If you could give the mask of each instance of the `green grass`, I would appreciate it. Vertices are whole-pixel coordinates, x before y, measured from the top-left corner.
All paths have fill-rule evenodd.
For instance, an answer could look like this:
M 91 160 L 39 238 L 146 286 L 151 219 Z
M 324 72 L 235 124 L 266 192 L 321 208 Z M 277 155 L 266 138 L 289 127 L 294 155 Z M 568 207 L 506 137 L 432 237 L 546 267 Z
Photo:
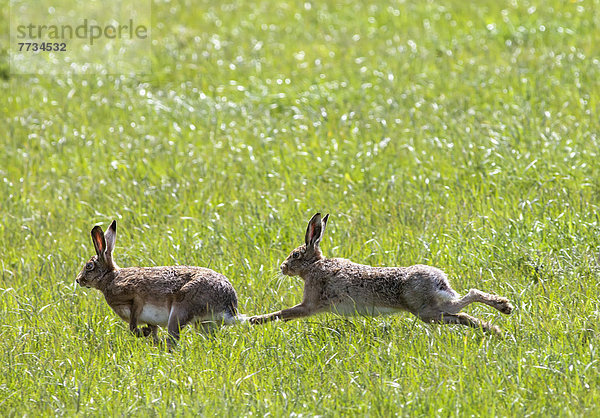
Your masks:
M 592 416 L 600 414 L 599 334 L 600 130 L 600 1 L 495 2 L 340 2 L 158 2 L 153 3 L 153 73 L 146 76 L 19 76 L 8 74 L 5 39 L 0 44 L 0 142 L 0 408 L 5 416 L 38 415 L 287 415 Z M 293 322 L 223 328 L 210 337 L 186 328 L 179 348 L 170 354 L 131 336 L 97 291 L 78 288 L 73 279 L 93 250 L 88 233 L 94 224 L 120 221 L 115 260 L 122 266 L 180 264 L 208 266 L 228 276 L 238 291 L 241 312 L 249 315 L 269 312 L 301 301 L 303 281 L 278 275 L 278 265 L 302 239 L 307 221 L 315 211 L 332 213 L 322 245 L 324 253 L 374 265 L 432 264 L 446 270 L 459 293 L 474 287 L 509 297 L 517 307 L 509 318 L 479 304 L 466 310 L 507 330 L 504 340 L 461 327 L 426 325 L 408 314 L 377 318 L 318 316 Z M 8 28 L 6 0 L 2 2 L 0 27 Z

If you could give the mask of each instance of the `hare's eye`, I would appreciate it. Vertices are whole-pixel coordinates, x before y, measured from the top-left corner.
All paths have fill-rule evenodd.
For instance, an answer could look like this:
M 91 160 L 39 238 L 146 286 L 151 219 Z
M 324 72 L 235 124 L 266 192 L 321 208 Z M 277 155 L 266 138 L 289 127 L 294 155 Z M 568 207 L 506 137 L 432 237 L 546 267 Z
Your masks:
M 296 251 L 295 250 L 292 255 L 294 259 L 296 259 L 300 257 L 300 252 Z
M 93 269 L 94 267 L 94 263 L 90 261 L 91 262 L 87 262 L 85 268 L 89 271 Z

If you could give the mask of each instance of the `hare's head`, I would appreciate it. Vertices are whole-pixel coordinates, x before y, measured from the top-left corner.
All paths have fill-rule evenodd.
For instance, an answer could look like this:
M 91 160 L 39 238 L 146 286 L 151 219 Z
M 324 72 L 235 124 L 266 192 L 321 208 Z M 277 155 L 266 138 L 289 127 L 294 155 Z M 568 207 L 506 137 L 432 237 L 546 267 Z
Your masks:
M 76 281 L 80 286 L 97 288 L 106 274 L 119 268 L 113 261 L 112 254 L 116 239 L 116 221 L 112 221 L 105 235 L 100 226 L 95 226 L 91 232 L 92 241 L 96 251 L 96 255 L 89 259 L 78 275 Z
M 295 276 L 300 274 L 310 268 L 312 264 L 322 259 L 322 256 L 319 248 L 319 244 L 323 236 L 329 215 L 328 213 L 323 219 L 320 213 L 316 213 L 309 221 L 305 237 L 305 244 L 292 251 L 281 266 L 281 270 L 284 275 Z

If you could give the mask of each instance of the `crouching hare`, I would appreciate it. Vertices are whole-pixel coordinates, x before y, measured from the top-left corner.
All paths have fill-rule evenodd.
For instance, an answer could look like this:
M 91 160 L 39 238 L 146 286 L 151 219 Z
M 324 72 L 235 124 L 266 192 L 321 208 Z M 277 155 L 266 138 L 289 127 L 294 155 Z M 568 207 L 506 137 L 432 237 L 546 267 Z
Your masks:
M 336 258 L 328 259 L 321 254 L 319 244 L 323 236 L 329 215 L 322 218 L 318 212 L 310 219 L 305 236 L 305 244 L 295 249 L 281 265 L 281 270 L 284 275 L 301 277 L 304 281 L 304 290 L 303 301 L 296 306 L 273 313 L 250 318 L 250 323 L 257 324 L 277 319 L 288 320 L 324 312 L 334 312 L 344 315 L 360 314 L 365 315 L 374 315 L 391 313 L 401 311 L 409 311 L 423 321 L 446 324 L 459 324 L 494 332 L 501 331 L 496 327 L 459 311 L 473 302 L 480 302 L 488 305 L 505 314 L 510 314 L 513 308 L 506 298 L 489 294 L 472 288 L 467 295 L 461 298 L 451 287 L 445 273 L 434 267 L 422 265 L 415 265 L 408 267 L 373 267 L 354 263 L 346 259 Z
M 235 290 L 226 277 L 207 268 L 186 266 L 142 267 L 119 268 L 113 260 L 113 251 L 116 239 L 116 221 L 112 221 L 105 235 L 99 225 L 92 228 L 91 235 L 96 253 L 85 265 L 75 279 L 81 287 L 96 288 L 103 293 L 107 302 L 117 315 L 129 323 L 130 332 L 139 337 L 147 337 L 151 335 L 157 341 L 157 326 L 167 327 L 170 338 L 167 341 L 169 348 L 178 341 L 180 331 L 186 324 L 212 322 L 230 324 L 240 320 L 237 315 L 237 296 Z M 147 324 L 142 328 L 138 328 L 138 324 Z

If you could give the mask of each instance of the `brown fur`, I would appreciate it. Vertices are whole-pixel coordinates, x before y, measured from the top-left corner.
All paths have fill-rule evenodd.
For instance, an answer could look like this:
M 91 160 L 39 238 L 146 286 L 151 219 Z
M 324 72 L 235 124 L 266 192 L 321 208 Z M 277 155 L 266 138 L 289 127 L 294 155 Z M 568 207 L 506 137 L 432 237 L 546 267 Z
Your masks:
M 472 302 L 482 302 L 506 314 L 512 313 L 512 306 L 506 298 L 485 293 L 472 288 L 467 295 L 461 298 L 451 287 L 444 272 L 434 267 L 422 265 L 415 265 L 408 267 L 373 267 L 354 263 L 349 260 L 338 258 L 329 259 L 322 256 L 319 246 L 329 215 L 322 219 L 318 212 L 309 222 L 305 238 L 305 244 L 295 249 L 281 265 L 282 274 L 293 276 L 299 276 L 305 281 L 303 301 L 296 306 L 266 315 L 256 316 L 249 319 L 250 323 L 257 324 L 277 319 L 288 320 L 324 312 L 335 312 L 346 315 L 357 314 L 373 315 L 391 313 L 397 311 L 408 311 L 426 322 L 465 325 L 489 331 L 499 332 L 498 328 L 459 311 Z
M 92 238 L 97 254 L 88 261 L 75 280 L 83 287 L 92 287 L 101 291 L 110 307 L 124 320 L 128 322 L 130 331 L 139 337 L 152 335 L 156 341 L 158 326 L 167 326 L 170 337 L 169 344 L 179 340 L 179 330 L 189 323 L 212 321 L 223 323 L 231 323 L 237 321 L 237 296 L 233 287 L 226 277 L 207 268 L 184 266 L 119 268 L 113 260 L 112 253 L 116 239 L 116 221 L 113 221 L 105 235 L 99 226 L 94 227 L 91 232 Z M 143 328 L 137 328 L 140 323 L 148 325 Z

